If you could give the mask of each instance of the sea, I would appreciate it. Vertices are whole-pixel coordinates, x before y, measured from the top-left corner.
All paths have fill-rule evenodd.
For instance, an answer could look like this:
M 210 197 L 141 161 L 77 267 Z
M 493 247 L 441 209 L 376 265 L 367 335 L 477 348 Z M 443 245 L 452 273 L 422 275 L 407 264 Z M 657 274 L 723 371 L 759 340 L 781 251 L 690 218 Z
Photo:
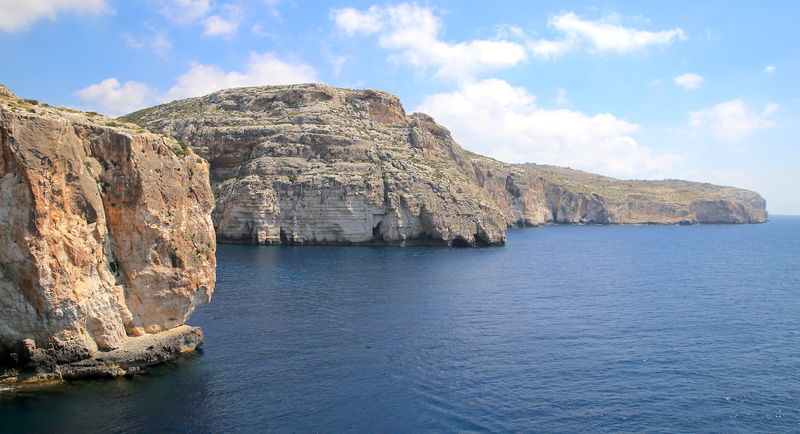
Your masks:
M 207 338 L 203 351 L 131 378 L 69 382 L 60 385 L 0 391 L 0 432 L 744 432 L 800 432 L 800 216 L 772 216 L 770 223 L 755 225 L 647 226 L 551 226 L 509 230 L 507 246 L 484 248 L 368 247 L 269 247 L 221 245 L 218 250 L 218 283 L 212 302 L 196 311 L 189 324 L 203 327 Z

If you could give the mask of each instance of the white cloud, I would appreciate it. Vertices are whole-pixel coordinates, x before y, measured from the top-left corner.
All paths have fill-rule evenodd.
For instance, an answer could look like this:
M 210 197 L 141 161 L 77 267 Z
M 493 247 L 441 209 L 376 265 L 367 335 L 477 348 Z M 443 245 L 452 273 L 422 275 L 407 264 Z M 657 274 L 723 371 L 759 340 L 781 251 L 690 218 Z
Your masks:
M 541 59 L 549 59 L 561 56 L 575 47 L 578 43 L 574 40 L 567 39 L 561 40 L 549 40 L 541 39 L 539 40 L 532 40 L 527 42 L 527 45 L 531 52 L 537 57 Z
M 453 42 L 446 42 L 441 39 L 442 24 L 432 9 L 414 4 L 402 3 L 397 5 L 383 6 L 374 5 L 366 9 L 344 8 L 331 10 L 330 16 L 337 30 L 345 37 L 377 35 L 379 44 L 384 49 L 397 51 L 389 58 L 407 63 L 419 69 L 433 69 L 438 77 L 450 78 L 465 82 L 472 81 L 479 73 L 511 67 L 527 60 L 529 54 L 542 59 L 554 58 L 581 47 L 592 52 L 628 53 L 656 45 L 666 45 L 686 38 L 684 31 L 679 28 L 654 32 L 627 28 L 615 23 L 616 17 L 609 16 L 597 21 L 585 20 L 572 12 L 566 12 L 551 18 L 549 25 L 564 36 L 555 40 L 530 38 L 522 28 L 511 26 L 499 26 L 494 39 Z
M 288 62 L 280 59 L 273 53 L 268 52 L 263 54 L 251 53 L 247 69 L 243 72 L 231 71 L 227 72 L 216 66 L 197 63 L 192 63 L 188 71 L 176 78 L 176 83 L 166 94 L 165 100 L 169 100 L 204 95 L 220 89 L 248 86 L 275 85 L 301 83 L 318 81 L 316 71 L 309 65 L 303 62 Z
M 527 58 L 525 48 L 518 43 L 500 40 L 478 40 L 456 43 L 445 42 L 439 39 L 442 25 L 431 9 L 412 4 L 403 3 L 387 7 L 373 6 L 366 10 L 358 10 L 351 8 L 337 9 L 331 10 L 331 17 L 337 29 L 345 36 L 368 35 L 377 34 L 379 44 L 382 48 L 398 51 L 390 59 L 407 63 L 419 69 L 434 69 L 437 77 L 467 81 L 479 73 L 514 66 Z
M 239 25 L 244 16 L 244 9 L 238 6 L 228 5 L 221 6 L 222 13 L 218 14 L 212 15 L 200 21 L 200 25 L 204 28 L 204 36 L 219 36 L 228 39 L 234 36 L 238 30 Z
M 758 130 L 775 126 L 774 122 L 764 118 L 777 110 L 777 105 L 771 104 L 766 106 L 762 115 L 751 111 L 741 99 L 733 99 L 719 104 L 709 109 L 690 112 L 690 126 L 701 128 L 708 128 L 713 134 L 722 139 L 734 141 L 739 140 Z
M 691 90 L 699 88 L 703 84 L 704 79 L 701 75 L 694 73 L 686 73 L 681 75 L 674 77 L 673 82 L 677 85 L 686 89 Z
M 70 12 L 96 14 L 113 11 L 105 0 L 0 0 L 0 30 L 9 33 L 28 29 L 33 23 L 42 18 L 46 18 L 52 21 L 56 19 L 58 14 L 62 12 Z
M 80 90 L 74 93 L 91 109 L 115 116 L 127 113 L 152 105 L 178 99 L 204 95 L 221 89 L 248 86 L 291 84 L 318 81 L 316 71 L 309 65 L 303 62 L 293 62 L 281 60 L 273 53 L 251 53 L 247 68 L 243 71 L 226 71 L 215 65 L 207 65 L 195 62 L 190 65 L 189 70 L 175 79 L 175 84 L 166 91 L 161 91 L 136 81 L 119 82 L 117 78 L 109 78 Z
M 763 71 L 768 74 L 773 73 L 776 69 L 777 68 L 773 65 L 769 65 L 765 67 Z
M 134 111 L 155 102 L 157 91 L 143 83 L 135 81 L 128 81 L 123 84 L 116 78 L 107 78 L 99 83 L 91 85 L 74 93 L 96 110 L 115 116 Z
M 169 19 L 177 23 L 184 24 L 191 23 L 207 15 L 211 10 L 210 0 L 162 0 L 163 5 L 160 12 Z
M 352 37 L 356 35 L 368 35 L 378 32 L 384 28 L 384 18 L 385 12 L 383 8 L 374 5 L 365 11 L 360 11 L 354 8 L 333 9 L 329 16 L 334 20 L 336 27 L 348 37 Z
M 643 49 L 653 45 L 667 45 L 673 42 L 686 39 L 685 33 L 682 29 L 678 28 L 655 32 L 628 28 L 614 22 L 619 18 L 615 16 L 608 16 L 600 20 L 595 21 L 583 19 L 572 12 L 566 12 L 550 18 L 549 26 L 564 35 L 562 39 L 556 40 L 541 39 L 529 41 L 528 46 L 534 55 L 541 58 L 550 58 L 559 56 L 573 49 L 584 47 L 588 50 L 596 53 L 607 52 L 624 54 Z
M 650 148 L 638 144 L 631 134 L 639 130 L 639 126 L 606 113 L 590 116 L 580 112 L 564 109 L 549 110 L 538 107 L 534 96 L 522 87 L 514 87 L 500 79 L 488 79 L 464 85 L 457 91 L 428 96 L 417 109 L 430 114 L 451 130 L 455 138 L 468 149 L 508 162 L 533 162 L 575 167 L 621 177 L 645 176 L 668 170 L 682 158 L 674 154 L 658 153 Z

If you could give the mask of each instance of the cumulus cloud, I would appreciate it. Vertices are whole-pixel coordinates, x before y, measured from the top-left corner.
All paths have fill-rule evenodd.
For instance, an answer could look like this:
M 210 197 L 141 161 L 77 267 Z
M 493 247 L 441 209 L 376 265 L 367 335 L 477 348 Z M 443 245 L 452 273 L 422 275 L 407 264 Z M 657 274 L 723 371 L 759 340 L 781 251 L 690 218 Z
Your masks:
M 274 53 L 268 52 L 263 54 L 251 53 L 246 70 L 242 72 L 234 71 L 225 71 L 217 66 L 192 63 L 188 71 L 176 78 L 176 83 L 167 91 L 165 100 L 169 100 L 203 95 L 218 90 L 227 88 L 248 86 L 292 84 L 318 81 L 317 74 L 313 67 L 303 62 L 292 62 L 281 60 Z
M 70 12 L 96 14 L 113 11 L 105 0 L 0 0 L 0 30 L 9 33 L 28 29 L 30 25 L 42 18 L 55 20 L 58 14 L 64 12 Z
M 694 73 L 687 73 L 674 77 L 673 80 L 675 84 L 686 89 L 691 90 L 699 88 L 703 84 L 704 79 L 701 75 Z
M 340 32 L 347 37 L 372 35 L 377 34 L 379 45 L 384 49 L 398 51 L 390 59 L 407 63 L 421 70 L 433 69 L 437 77 L 467 81 L 479 73 L 513 66 L 525 60 L 527 56 L 525 47 L 515 42 L 500 40 L 478 40 L 456 43 L 445 42 L 440 39 L 442 25 L 431 9 L 414 4 L 403 3 L 390 6 L 372 6 L 364 11 L 351 8 L 335 9 L 331 11 L 331 18 Z
M 333 9 L 330 14 L 335 23 L 336 27 L 348 37 L 352 37 L 358 35 L 369 35 L 385 29 L 385 9 L 376 5 L 372 5 L 369 9 L 362 11 L 352 8 Z
M 774 104 L 767 105 L 761 115 L 753 111 L 740 99 L 735 99 L 723 102 L 709 109 L 701 110 L 690 113 L 690 126 L 709 129 L 716 136 L 724 140 L 736 141 L 744 138 L 756 131 L 774 126 L 774 122 L 765 118 L 776 110 L 778 106 Z
M 542 59 L 556 58 L 570 51 L 581 48 L 597 53 L 606 52 L 625 54 L 651 46 L 666 45 L 686 38 L 684 31 L 678 28 L 654 32 L 629 28 L 617 24 L 615 15 L 594 21 L 583 19 L 571 11 L 551 17 L 548 25 L 563 36 L 557 39 L 532 39 L 522 28 L 511 26 L 498 26 L 496 38 L 452 43 L 441 40 L 442 25 L 439 19 L 430 8 L 408 3 L 385 6 L 374 5 L 366 9 L 344 8 L 331 10 L 330 16 L 341 35 L 348 37 L 376 35 L 381 48 L 398 52 L 391 59 L 402 61 L 420 69 L 433 69 L 438 77 L 456 79 L 462 82 L 473 80 L 479 73 L 511 67 L 527 60 L 529 55 Z
M 244 9 L 238 6 L 228 5 L 221 6 L 221 13 L 212 15 L 204 19 L 199 22 L 204 29 L 204 36 L 220 36 L 226 38 L 231 38 L 237 33 L 239 25 L 244 16 Z
M 542 39 L 538 40 L 531 40 L 526 43 L 531 52 L 537 57 L 543 59 L 548 59 L 558 57 L 573 49 L 577 46 L 577 41 L 569 39 L 559 40 L 549 40 Z
M 91 85 L 74 93 L 85 102 L 90 104 L 99 111 L 103 111 L 113 116 L 131 112 L 146 106 L 151 103 L 156 99 L 157 91 L 143 83 L 135 81 L 127 81 L 123 84 L 116 78 L 107 78 L 99 83 Z
M 528 47 L 535 56 L 542 58 L 552 58 L 562 55 L 571 50 L 583 47 L 589 51 L 599 53 L 606 52 L 624 54 L 643 49 L 649 46 L 667 45 L 687 38 L 683 29 L 677 28 L 654 32 L 629 28 L 616 24 L 617 16 L 609 16 L 599 20 L 585 20 L 573 12 L 566 12 L 552 17 L 549 22 L 549 26 L 564 36 L 560 39 L 554 40 L 544 39 L 532 40 L 528 42 Z
M 637 125 L 617 118 L 610 114 L 589 115 L 566 109 L 545 109 L 537 106 L 536 97 L 522 87 L 515 87 L 500 79 L 487 79 L 463 85 L 458 91 L 427 96 L 417 110 L 430 114 L 451 130 L 455 138 L 466 148 L 509 162 L 533 162 L 575 167 L 622 177 L 646 176 L 671 169 L 671 165 L 681 160 L 681 156 L 667 153 L 659 153 L 638 143 L 631 135 L 641 128 Z
M 113 116 L 124 114 L 152 105 L 177 99 L 204 95 L 221 89 L 248 86 L 290 84 L 317 81 L 317 72 L 309 65 L 302 62 L 293 62 L 280 59 L 273 53 L 251 53 L 249 61 L 244 71 L 226 71 L 217 66 L 193 62 L 187 71 L 176 78 L 174 85 L 164 92 L 136 81 L 128 81 L 121 83 L 117 78 L 109 78 L 80 90 L 75 93 L 89 108 Z
M 769 65 L 765 67 L 763 71 L 768 74 L 769 74 L 773 73 L 776 69 L 777 68 L 773 65 Z

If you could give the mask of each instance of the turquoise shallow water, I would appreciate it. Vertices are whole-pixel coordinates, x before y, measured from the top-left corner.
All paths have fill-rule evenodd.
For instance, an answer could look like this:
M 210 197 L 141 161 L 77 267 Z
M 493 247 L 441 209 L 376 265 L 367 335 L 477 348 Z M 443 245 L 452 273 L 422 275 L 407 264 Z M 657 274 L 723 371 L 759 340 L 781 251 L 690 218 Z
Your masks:
M 213 302 L 197 311 L 190 323 L 204 327 L 208 340 L 203 352 L 131 379 L 77 382 L 42 390 L 19 393 L 0 392 L 0 431 L 238 431 L 631 431 L 800 432 L 800 217 L 777 217 L 765 225 L 725 226 L 554 226 L 510 231 L 508 247 L 480 249 L 220 246 L 217 290 Z

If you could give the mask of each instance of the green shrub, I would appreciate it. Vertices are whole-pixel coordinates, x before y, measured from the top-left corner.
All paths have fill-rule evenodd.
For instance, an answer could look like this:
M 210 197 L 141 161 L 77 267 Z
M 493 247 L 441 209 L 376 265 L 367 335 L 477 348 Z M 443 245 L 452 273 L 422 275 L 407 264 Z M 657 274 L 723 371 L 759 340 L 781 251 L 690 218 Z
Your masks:
M 191 152 L 186 143 L 181 140 L 178 140 L 179 146 L 180 144 L 180 149 L 173 149 L 173 152 L 177 155 L 182 156 L 189 155 Z

